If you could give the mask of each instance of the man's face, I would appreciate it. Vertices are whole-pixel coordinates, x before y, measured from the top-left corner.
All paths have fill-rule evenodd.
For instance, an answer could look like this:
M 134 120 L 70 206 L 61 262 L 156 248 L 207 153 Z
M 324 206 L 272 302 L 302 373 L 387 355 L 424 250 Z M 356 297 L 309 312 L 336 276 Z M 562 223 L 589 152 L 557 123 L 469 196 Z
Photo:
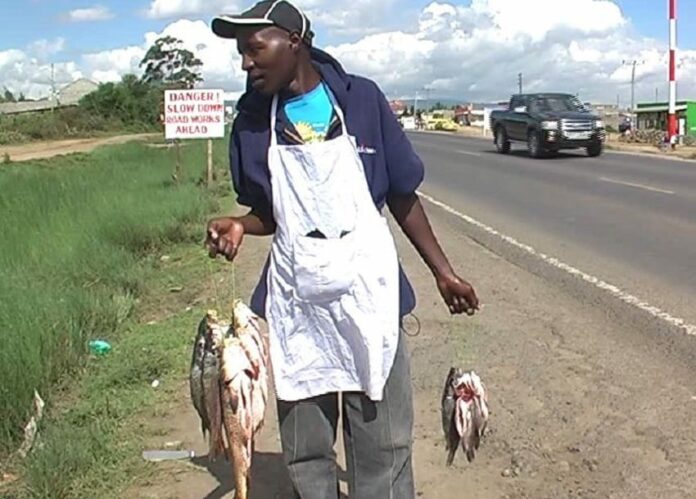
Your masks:
M 242 68 L 249 76 L 254 89 L 266 95 L 274 95 L 287 86 L 295 76 L 297 67 L 298 37 L 276 27 L 258 28 L 251 27 L 240 30 L 237 37 L 238 50 L 242 58 Z

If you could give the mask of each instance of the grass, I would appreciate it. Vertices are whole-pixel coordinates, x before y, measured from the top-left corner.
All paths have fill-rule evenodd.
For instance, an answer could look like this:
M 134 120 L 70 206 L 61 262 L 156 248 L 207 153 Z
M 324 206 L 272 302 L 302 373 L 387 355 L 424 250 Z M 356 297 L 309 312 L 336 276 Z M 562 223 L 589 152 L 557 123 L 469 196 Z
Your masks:
M 135 479 L 153 471 L 140 458 L 143 439 L 151 437 L 153 430 L 143 423 L 143 415 L 158 410 L 163 422 L 167 420 L 162 408 L 176 395 L 177 383 L 188 367 L 181 359 L 189 359 L 192 332 L 203 311 L 196 309 L 185 312 L 181 298 L 174 299 L 182 306 L 180 312 L 155 324 L 133 323 L 118 337 L 111 354 L 105 357 L 91 360 L 86 374 L 62 401 L 61 408 L 55 410 L 42 435 L 43 447 L 32 454 L 21 470 L 22 482 L 16 493 L 19 498 L 48 498 L 55 499 L 128 497 L 126 490 Z M 148 286 L 152 293 L 166 293 L 169 276 L 163 272 L 172 271 L 178 279 L 193 280 L 200 279 L 201 253 L 199 248 L 192 249 L 175 252 L 189 262 L 185 269 L 152 269 L 146 274 L 153 278 Z M 156 378 L 162 384 L 155 390 L 150 385 Z
M 175 353 L 168 350 L 168 335 L 155 336 L 157 342 L 134 329 L 133 313 L 156 271 L 153 255 L 177 243 L 200 245 L 203 219 L 217 207 L 217 197 L 198 186 L 204 168 L 204 143 L 198 142 L 182 149 L 185 177 L 179 186 L 171 183 L 175 151 L 132 144 L 99 149 L 90 155 L 75 155 L 28 164 L 14 164 L 0 167 L 0 300 L 0 435 L 0 461 L 16 447 L 29 414 L 34 388 L 48 401 L 49 421 L 41 436 L 44 447 L 25 464 L 26 494 L 31 497 L 83 497 L 72 481 L 75 473 L 84 474 L 85 464 L 107 471 L 113 464 L 111 456 L 119 455 L 109 443 L 122 419 L 142 401 L 128 395 L 133 385 L 171 368 Z M 87 342 L 95 337 L 112 341 L 118 353 L 107 358 L 87 360 Z M 73 407 L 58 417 L 51 409 L 57 401 L 77 394 Z M 222 140 L 216 143 L 216 157 L 224 164 L 225 146 Z M 58 477 L 70 485 L 56 488 Z

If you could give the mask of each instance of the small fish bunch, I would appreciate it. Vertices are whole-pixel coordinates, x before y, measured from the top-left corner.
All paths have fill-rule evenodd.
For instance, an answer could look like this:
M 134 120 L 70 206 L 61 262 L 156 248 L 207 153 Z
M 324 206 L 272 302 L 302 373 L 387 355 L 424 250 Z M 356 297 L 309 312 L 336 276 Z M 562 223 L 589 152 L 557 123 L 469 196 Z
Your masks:
M 190 375 L 190 388 L 192 401 L 201 419 L 201 428 L 204 434 L 208 433 L 209 457 L 213 461 L 226 451 L 228 460 L 232 463 L 236 490 L 236 499 L 246 499 L 248 495 L 250 472 L 254 448 L 254 438 L 263 426 L 268 397 L 269 369 L 268 341 L 261 330 L 259 318 L 242 302 L 238 300 L 234 303 L 231 323 L 220 322 L 216 311 L 209 311 L 199 325 L 194 344 Z
M 442 397 L 442 425 L 446 441 L 446 449 L 448 453 L 446 464 L 451 467 L 457 450 L 460 444 L 469 462 L 473 461 L 487 426 L 489 417 L 488 400 L 485 386 L 477 374 L 473 371 L 465 372 L 452 366 L 446 379 Z

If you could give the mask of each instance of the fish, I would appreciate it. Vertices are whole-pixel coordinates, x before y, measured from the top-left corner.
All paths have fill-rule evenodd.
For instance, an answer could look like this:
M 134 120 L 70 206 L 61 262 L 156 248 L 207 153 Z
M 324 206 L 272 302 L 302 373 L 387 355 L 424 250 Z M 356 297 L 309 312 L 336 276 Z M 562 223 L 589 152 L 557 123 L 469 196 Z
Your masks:
M 454 388 L 454 381 L 455 377 L 459 377 L 462 373 L 457 369 L 452 366 L 446 378 L 441 401 L 441 407 L 442 429 L 445 436 L 445 443 L 448 454 L 446 462 L 446 466 L 451 466 L 457 449 L 460 442 L 460 437 L 457 431 L 455 420 L 455 414 L 456 402 Z
M 481 440 L 487 430 L 490 411 L 488 405 L 488 395 L 484 384 L 475 371 L 464 371 L 458 368 L 452 367 L 446 378 L 442 396 L 441 405 L 442 428 L 445 437 L 447 456 L 446 465 L 451 466 L 459 446 L 461 446 L 469 463 L 474 460 L 476 452 L 479 448 Z
M 235 485 L 235 499 L 247 499 L 250 485 L 250 475 L 255 445 L 255 437 L 263 427 L 268 398 L 269 370 L 269 349 L 267 337 L 262 332 L 259 318 L 240 300 L 236 300 L 233 305 L 232 322 L 229 332 L 218 351 L 220 365 L 221 395 L 223 420 L 228 446 L 228 458 L 232 465 Z
M 217 312 L 211 309 L 200 322 L 196 334 L 191 362 L 189 381 L 191 399 L 201 421 L 201 429 L 203 436 L 208 438 L 208 457 L 210 461 L 214 461 L 225 454 L 225 445 L 222 427 L 222 415 L 220 381 L 220 367 L 219 353 L 229 326 L 219 322 Z

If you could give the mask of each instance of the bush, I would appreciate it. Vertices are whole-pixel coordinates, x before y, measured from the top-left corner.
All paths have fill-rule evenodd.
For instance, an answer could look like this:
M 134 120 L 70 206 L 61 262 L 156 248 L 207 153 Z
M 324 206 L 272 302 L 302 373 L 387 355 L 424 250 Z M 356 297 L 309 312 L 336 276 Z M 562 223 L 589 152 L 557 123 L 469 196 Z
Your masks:
M 0 145 L 4 145 L 25 142 L 29 140 L 29 137 L 21 132 L 3 127 L 3 121 L 0 116 Z
M 120 83 L 108 83 L 100 85 L 98 89 L 84 97 L 80 102 L 80 107 L 92 114 L 100 116 L 106 119 L 117 121 L 127 125 L 147 125 L 152 126 L 157 125 L 163 97 L 163 89 L 156 85 L 143 82 L 134 75 L 125 75 Z

